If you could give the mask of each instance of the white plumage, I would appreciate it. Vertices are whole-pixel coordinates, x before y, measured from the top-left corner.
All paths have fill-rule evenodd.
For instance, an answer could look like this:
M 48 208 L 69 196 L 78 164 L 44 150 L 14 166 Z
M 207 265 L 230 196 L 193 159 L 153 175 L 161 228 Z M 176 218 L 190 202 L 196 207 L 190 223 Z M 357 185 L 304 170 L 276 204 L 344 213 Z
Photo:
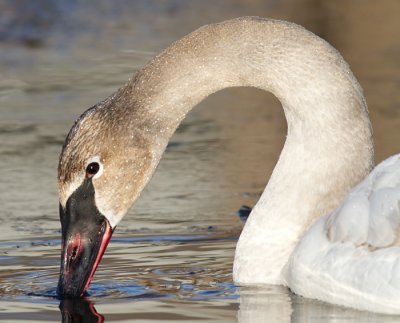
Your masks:
M 285 269 L 286 284 L 297 294 L 355 308 L 386 313 L 400 313 L 400 260 L 399 235 L 400 213 L 399 207 L 400 195 L 400 155 L 395 155 L 382 162 L 359 184 L 349 193 L 338 208 L 333 212 L 317 221 L 305 234 L 298 244 Z

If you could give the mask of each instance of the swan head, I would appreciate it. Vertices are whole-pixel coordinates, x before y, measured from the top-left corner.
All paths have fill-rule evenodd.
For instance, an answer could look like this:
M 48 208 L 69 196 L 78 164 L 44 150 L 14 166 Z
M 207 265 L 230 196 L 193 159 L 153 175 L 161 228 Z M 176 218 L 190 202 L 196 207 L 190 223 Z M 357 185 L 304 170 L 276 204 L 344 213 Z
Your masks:
M 148 170 L 151 164 L 151 153 L 145 138 L 141 134 L 139 125 L 137 131 L 130 132 L 129 125 L 123 123 L 127 120 L 121 115 L 119 122 L 114 110 L 113 118 L 109 117 L 110 106 L 101 104 L 85 112 L 73 126 L 64 144 L 59 163 L 58 172 L 59 197 L 60 201 L 60 218 L 62 230 L 62 249 L 60 275 L 57 292 L 60 297 L 65 298 L 78 297 L 82 296 L 88 287 L 115 228 L 118 223 L 126 213 L 137 197 L 149 178 Z

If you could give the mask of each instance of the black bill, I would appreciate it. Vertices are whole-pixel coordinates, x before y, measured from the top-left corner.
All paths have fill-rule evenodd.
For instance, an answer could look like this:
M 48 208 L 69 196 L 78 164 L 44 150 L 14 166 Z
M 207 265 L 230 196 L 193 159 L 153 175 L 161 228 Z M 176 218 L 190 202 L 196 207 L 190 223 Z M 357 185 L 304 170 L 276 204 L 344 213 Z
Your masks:
M 60 274 L 57 293 L 60 298 L 74 298 L 83 296 L 89 285 L 111 237 L 113 230 L 108 221 L 98 210 L 95 204 L 95 192 L 91 178 L 86 178 L 80 187 L 71 195 L 66 204 L 65 210 L 60 204 L 60 217 L 62 228 L 62 245 Z

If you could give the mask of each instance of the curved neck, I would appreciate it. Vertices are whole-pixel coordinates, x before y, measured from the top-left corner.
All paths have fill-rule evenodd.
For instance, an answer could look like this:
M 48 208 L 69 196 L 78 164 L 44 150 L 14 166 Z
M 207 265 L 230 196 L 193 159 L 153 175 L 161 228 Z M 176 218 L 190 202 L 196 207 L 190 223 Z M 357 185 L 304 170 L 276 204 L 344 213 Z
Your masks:
M 242 18 L 200 28 L 172 45 L 141 70 L 118 95 L 129 95 L 132 104 L 120 106 L 124 109 L 129 109 L 129 118 L 141 119 L 144 126 L 130 130 L 150 133 L 154 148 L 154 169 L 170 137 L 190 109 L 210 94 L 227 87 L 242 86 L 256 87 L 273 93 L 282 103 L 288 125 L 288 133 L 284 148 L 270 180 L 242 233 L 236 252 L 234 275 L 238 283 L 281 282 L 280 273 L 298 239 L 314 219 L 333 209 L 348 190 L 369 172 L 373 162 L 373 151 L 370 125 L 366 105 L 361 88 L 341 56 L 327 43 L 299 26 L 279 21 L 250 18 Z M 260 255 L 266 259 L 265 265 L 259 262 Z

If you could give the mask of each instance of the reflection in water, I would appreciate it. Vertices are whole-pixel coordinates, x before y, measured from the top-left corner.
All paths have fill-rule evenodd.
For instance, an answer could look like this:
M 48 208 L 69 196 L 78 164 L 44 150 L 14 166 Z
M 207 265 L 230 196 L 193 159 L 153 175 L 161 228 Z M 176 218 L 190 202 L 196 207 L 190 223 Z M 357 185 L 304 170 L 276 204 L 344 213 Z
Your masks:
M 288 322 L 293 323 L 318 323 L 322 322 L 326 323 L 347 322 L 369 322 L 392 323 L 400 321 L 398 316 L 382 315 L 365 311 L 361 311 L 334 305 L 311 299 L 304 298 L 293 294 L 286 288 L 281 286 L 270 286 L 262 288 L 240 288 L 240 305 L 238 313 L 238 319 L 240 323 L 284 323 Z
M 176 321 L 197 322 L 203 320 L 219 318 L 223 322 L 256 323 L 307 323 L 368 322 L 393 323 L 399 321 L 397 316 L 382 315 L 350 309 L 300 297 L 292 294 L 286 287 L 272 285 L 259 288 L 242 287 L 239 291 L 239 309 L 235 319 L 235 306 L 231 306 L 226 303 L 213 302 L 197 303 L 195 299 L 177 302 L 169 300 L 156 298 L 152 300 L 141 299 L 133 302 L 124 300 L 116 307 L 105 307 L 104 312 L 100 314 L 95 308 L 93 302 L 87 299 L 62 300 L 59 306 L 63 323 L 94 323 L 125 320 L 131 321 L 138 317 L 142 320 L 155 321 L 172 319 Z
M 238 319 L 240 323 L 260 322 L 283 323 L 291 322 L 292 307 L 291 300 L 288 290 L 281 286 L 272 286 L 258 289 L 252 288 L 240 288 L 240 307 L 238 313 Z
M 96 311 L 95 307 L 93 302 L 86 299 L 66 299 L 61 301 L 59 306 L 62 318 L 62 323 L 100 323 L 104 322 L 104 317 Z

